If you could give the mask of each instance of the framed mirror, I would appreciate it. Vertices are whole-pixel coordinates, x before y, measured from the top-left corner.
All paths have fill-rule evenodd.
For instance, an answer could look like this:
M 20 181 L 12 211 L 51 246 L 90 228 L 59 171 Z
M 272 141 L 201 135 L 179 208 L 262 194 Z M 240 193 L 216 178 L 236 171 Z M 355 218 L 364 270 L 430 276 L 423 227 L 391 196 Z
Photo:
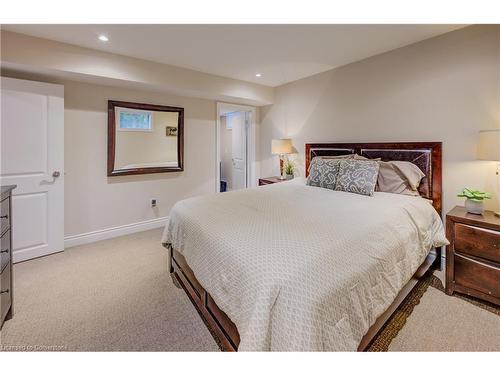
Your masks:
M 172 172 L 183 171 L 183 134 L 184 108 L 175 107 L 127 102 L 109 100 L 108 105 L 108 162 L 107 175 L 112 176 Z

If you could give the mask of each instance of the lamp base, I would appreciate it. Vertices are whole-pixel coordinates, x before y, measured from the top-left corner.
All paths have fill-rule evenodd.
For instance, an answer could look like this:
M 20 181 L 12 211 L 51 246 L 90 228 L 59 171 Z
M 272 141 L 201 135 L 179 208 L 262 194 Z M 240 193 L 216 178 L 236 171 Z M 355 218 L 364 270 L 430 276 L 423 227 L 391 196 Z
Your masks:
M 284 175 L 284 159 L 285 155 L 283 154 L 279 154 L 280 164 L 280 173 L 279 180 L 284 180 L 287 178 Z

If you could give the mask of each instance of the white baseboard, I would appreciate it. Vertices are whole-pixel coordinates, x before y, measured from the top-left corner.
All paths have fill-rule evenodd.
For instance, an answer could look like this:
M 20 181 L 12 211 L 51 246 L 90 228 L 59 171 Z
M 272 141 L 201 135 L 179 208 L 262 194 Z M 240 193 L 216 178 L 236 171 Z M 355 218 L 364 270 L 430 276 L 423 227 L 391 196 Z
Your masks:
M 13 252 L 12 257 L 12 261 L 14 264 L 17 263 L 22 262 L 33 259 L 60 252 L 63 250 L 55 250 L 47 248 L 46 244 L 42 244 L 42 245 L 25 249 L 17 250 Z
M 64 237 L 64 247 L 67 248 L 112 238 L 148 230 L 162 227 L 166 224 L 168 217 L 162 217 L 141 222 L 124 225 L 81 234 Z

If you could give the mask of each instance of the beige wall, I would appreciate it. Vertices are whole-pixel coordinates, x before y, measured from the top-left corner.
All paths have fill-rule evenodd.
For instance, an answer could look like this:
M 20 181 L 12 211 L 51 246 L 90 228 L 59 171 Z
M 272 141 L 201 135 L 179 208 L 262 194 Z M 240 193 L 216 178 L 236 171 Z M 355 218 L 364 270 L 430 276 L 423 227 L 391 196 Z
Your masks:
M 64 84 L 65 92 L 65 237 L 166 216 L 174 203 L 186 197 L 215 192 L 215 132 L 216 106 L 215 101 L 174 96 L 156 93 L 53 79 L 51 82 Z M 107 99 L 184 107 L 185 111 L 184 135 L 184 172 L 179 172 L 133 176 L 107 177 Z M 11 77 L 36 80 L 36 76 L 11 73 Z M 156 198 L 160 201 L 155 209 L 150 207 L 150 198 Z
M 166 216 L 174 203 L 181 199 L 195 195 L 213 192 L 215 184 L 215 101 L 185 98 L 131 90 L 116 89 L 111 87 L 90 85 L 71 82 L 65 82 L 65 234 L 70 235 L 137 222 L 158 217 Z M 109 99 L 185 107 L 184 172 L 179 172 L 136 176 L 106 177 L 107 101 Z M 157 209 L 151 209 L 149 200 L 154 197 L 158 198 L 159 202 Z
M 443 193 L 445 212 L 454 205 L 463 202 L 454 195 L 465 186 L 472 186 L 495 192 L 496 186 L 493 163 L 474 160 L 479 129 L 500 128 L 500 26 L 472 26 L 304 79 L 277 88 L 275 94 L 275 104 L 261 109 L 260 150 L 261 176 L 278 174 L 278 161 L 271 154 L 271 138 L 291 137 L 298 152 L 295 157 L 303 175 L 304 155 L 305 142 L 394 141 L 443 141 Z M 493 200 L 487 203 L 490 208 L 495 205 Z
M 153 111 L 152 116 L 152 131 L 126 131 L 120 130 L 117 122 L 116 129 L 115 164 L 116 169 L 125 167 L 132 164 L 172 162 L 177 162 L 177 136 L 166 136 L 166 126 L 178 128 L 178 112 L 167 112 Z

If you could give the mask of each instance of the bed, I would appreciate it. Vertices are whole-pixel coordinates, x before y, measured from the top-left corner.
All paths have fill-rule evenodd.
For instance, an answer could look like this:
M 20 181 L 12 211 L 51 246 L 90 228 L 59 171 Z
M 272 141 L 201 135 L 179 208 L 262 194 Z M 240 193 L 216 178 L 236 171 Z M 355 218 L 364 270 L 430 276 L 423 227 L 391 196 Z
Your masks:
M 423 143 L 320 143 L 305 145 L 306 172 L 313 157 L 357 154 L 370 158 L 408 161 L 417 165 L 425 174 L 418 189 L 421 197 L 377 192 L 371 197 L 307 186 L 303 177 L 287 182 L 239 191 L 191 198 L 177 203 L 172 210 L 162 241 L 169 251 L 169 269 L 175 279 L 184 289 L 223 349 L 230 351 L 336 351 L 365 350 L 380 329 L 424 274 L 432 267 L 440 267 L 441 248 L 446 242 L 441 220 L 441 142 Z

